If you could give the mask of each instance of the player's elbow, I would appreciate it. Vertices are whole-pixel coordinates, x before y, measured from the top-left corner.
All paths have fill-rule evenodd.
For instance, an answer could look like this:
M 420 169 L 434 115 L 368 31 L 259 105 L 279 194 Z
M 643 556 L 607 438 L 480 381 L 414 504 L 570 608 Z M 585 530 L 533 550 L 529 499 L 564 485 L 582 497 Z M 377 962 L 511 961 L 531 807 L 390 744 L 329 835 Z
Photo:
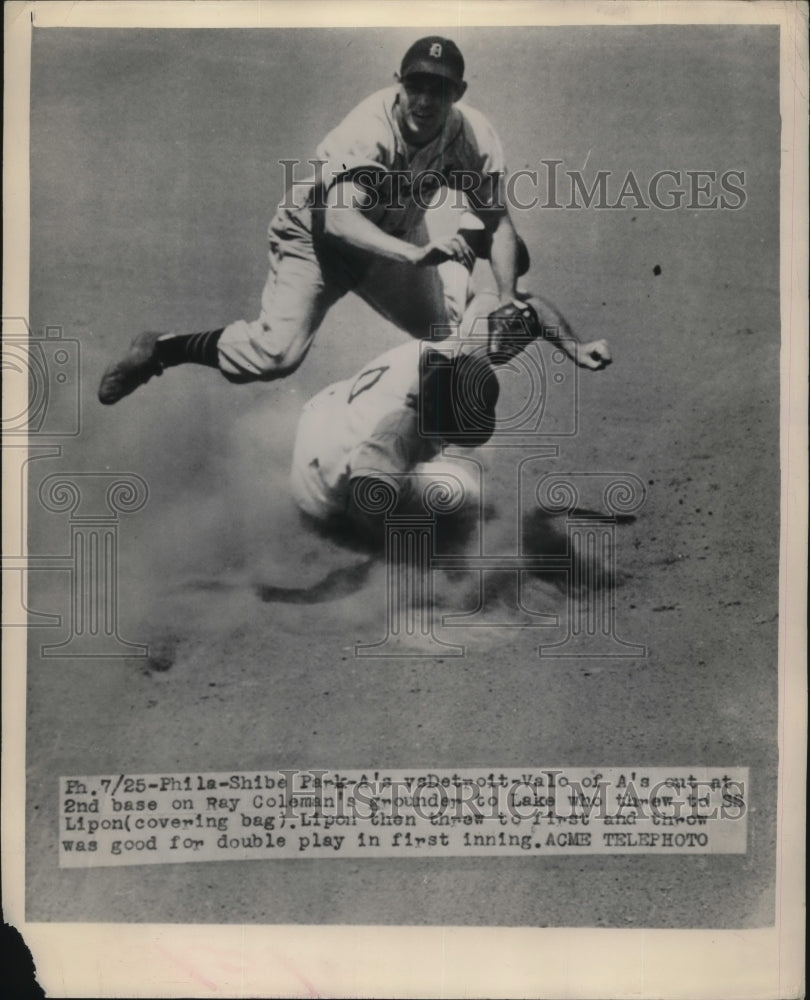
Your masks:
M 344 234 L 346 228 L 341 226 L 341 222 L 345 220 L 338 206 L 327 206 L 324 215 L 324 230 L 327 235 L 333 238 L 341 238 Z
M 367 214 L 357 209 L 344 205 L 327 206 L 324 216 L 324 232 L 330 238 L 353 244 L 357 238 L 357 228 L 360 218 Z
M 359 184 L 352 181 L 345 181 L 333 186 L 327 195 L 324 216 L 324 228 L 327 235 L 338 238 L 350 238 L 359 216 L 363 216 L 375 221 L 374 202 L 370 194 Z

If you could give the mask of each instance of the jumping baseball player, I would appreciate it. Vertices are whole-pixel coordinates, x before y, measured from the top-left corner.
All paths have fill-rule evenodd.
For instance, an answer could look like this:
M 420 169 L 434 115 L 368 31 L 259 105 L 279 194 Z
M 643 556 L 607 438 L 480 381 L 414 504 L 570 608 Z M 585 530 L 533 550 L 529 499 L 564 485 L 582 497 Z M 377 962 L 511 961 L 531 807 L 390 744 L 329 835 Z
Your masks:
M 135 337 L 125 355 L 106 370 L 97 393 L 102 404 L 114 404 L 168 367 L 190 362 L 218 368 L 229 381 L 271 380 L 288 375 L 301 364 L 328 309 L 351 289 L 389 320 L 416 338 L 429 337 L 432 326 L 459 323 L 470 298 L 469 276 L 477 254 L 489 258 L 501 304 L 514 298 L 518 274 L 528 268 L 527 253 L 516 233 L 503 196 L 505 163 L 500 140 L 483 115 L 460 102 L 465 92 L 464 61 L 458 47 L 449 38 L 429 37 L 416 41 L 403 56 L 395 86 L 379 91 L 362 102 L 325 138 L 317 150 L 317 172 L 310 183 L 295 182 L 269 224 L 269 272 L 257 321 L 238 320 L 222 329 L 193 334 L 145 332 Z
M 489 313 L 487 343 L 467 337 L 430 344 L 409 341 L 377 357 L 353 377 L 326 387 L 304 406 L 297 430 L 291 475 L 292 494 L 300 509 L 324 525 L 349 523 L 364 533 L 375 528 L 378 520 L 363 499 L 373 497 L 376 482 L 383 482 L 397 503 L 407 505 L 413 500 L 417 478 L 450 473 L 464 493 L 463 502 L 477 502 L 477 491 L 462 467 L 435 462 L 445 444 L 475 447 L 488 441 L 495 429 L 495 408 L 500 391 L 495 369 L 542 337 L 560 345 L 579 366 L 598 371 L 610 364 L 610 353 L 604 340 L 581 346 L 560 313 L 549 303 L 536 298 L 529 301 L 511 302 Z

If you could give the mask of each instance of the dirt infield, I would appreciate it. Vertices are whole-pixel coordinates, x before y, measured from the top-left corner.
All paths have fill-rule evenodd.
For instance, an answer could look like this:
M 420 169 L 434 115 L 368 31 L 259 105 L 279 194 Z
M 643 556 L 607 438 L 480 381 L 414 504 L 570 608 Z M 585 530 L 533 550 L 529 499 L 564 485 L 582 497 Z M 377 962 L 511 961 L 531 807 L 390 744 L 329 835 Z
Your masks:
M 548 473 L 583 473 L 580 507 L 603 512 L 605 477 L 633 476 L 645 489 L 644 503 L 615 525 L 617 579 L 612 594 L 617 636 L 647 649 L 646 657 L 557 658 L 537 651 L 565 637 L 569 605 L 552 579 L 523 579 L 522 611 L 513 605 L 514 576 L 492 577 L 482 622 L 438 626 L 442 640 L 465 646 L 464 657 L 357 658 L 354 646 L 383 638 L 387 566 L 307 530 L 287 494 L 287 479 L 297 415 L 305 399 L 405 337 L 350 295 L 329 315 L 303 368 L 281 383 L 237 386 L 196 365 L 172 370 L 109 410 L 94 395 L 105 364 L 141 329 L 206 330 L 257 311 L 266 265 L 266 225 L 283 190 L 282 158 L 308 158 L 327 130 L 364 95 L 386 84 L 415 32 L 405 30 L 189 32 L 34 30 L 32 74 L 30 327 L 56 327 L 80 345 L 80 434 L 62 440 L 62 455 L 30 462 L 29 552 L 49 555 L 69 549 L 68 520 L 40 504 L 39 484 L 51 473 L 133 473 L 148 487 L 148 503 L 117 521 L 119 636 L 149 646 L 149 656 L 63 659 L 40 655 L 41 645 L 63 641 L 71 604 L 66 572 L 30 573 L 30 609 L 63 615 L 62 628 L 32 627 L 28 671 L 27 918 L 36 921 L 412 924 L 736 928 L 772 926 L 774 917 L 779 501 L 779 171 L 778 40 L 775 28 L 617 28 L 466 29 L 454 35 L 468 62 L 468 103 L 487 114 L 502 138 L 511 170 L 537 170 L 546 199 L 549 161 L 559 161 L 559 201 L 569 204 L 566 171 L 605 172 L 612 203 L 631 171 L 648 203 L 649 181 L 659 171 L 743 171 L 738 209 L 688 207 L 712 198 L 689 190 L 680 208 L 661 209 L 628 195 L 617 208 L 532 208 L 513 212 L 533 259 L 527 283 L 555 301 L 585 339 L 608 338 L 615 363 L 601 374 L 559 367 L 545 345 L 548 401 L 539 435 L 481 450 L 492 517 L 484 531 L 491 554 L 514 552 L 520 509 L 531 514 L 535 485 Z M 69 871 L 57 869 L 56 777 L 66 775 L 302 767 L 496 767 L 543 766 L 750 766 L 753 801 L 746 855 L 298 861 L 196 864 Z M 438 574 L 435 607 L 447 615 L 474 611 L 478 579 Z M 527 388 L 515 373 L 504 377 L 498 413 L 515 412 Z M 527 549 L 545 544 L 540 530 L 521 536 Z M 537 627 L 537 615 L 558 615 L 558 626 Z

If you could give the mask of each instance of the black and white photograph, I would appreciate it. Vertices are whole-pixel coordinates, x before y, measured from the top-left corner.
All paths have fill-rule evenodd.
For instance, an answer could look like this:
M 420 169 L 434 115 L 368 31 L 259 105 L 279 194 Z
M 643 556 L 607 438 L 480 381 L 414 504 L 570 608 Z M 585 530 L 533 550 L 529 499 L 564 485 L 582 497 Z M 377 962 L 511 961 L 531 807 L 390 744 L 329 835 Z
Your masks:
M 122 969 L 156 961 L 141 995 L 472 996 L 802 996 L 801 909 L 785 896 L 785 873 L 802 871 L 803 818 L 791 818 L 805 795 L 789 740 L 803 744 L 806 512 L 806 339 L 806 225 L 806 7 L 721 4 L 721 16 L 656 16 L 670 6 L 638 4 L 608 17 L 587 5 L 526 4 L 499 20 L 487 4 L 391 25 L 342 22 L 303 2 L 295 26 L 276 3 L 231 26 L 226 4 L 191 14 L 191 25 L 110 17 L 97 27 L 35 4 L 8 5 L 29 22 L 30 62 L 24 196 L 28 198 L 27 294 L 3 294 L 3 376 L 20 405 L 3 402 L 4 495 L 20 513 L 4 519 L 4 643 L 12 655 L 21 754 L 17 771 L 4 759 L 4 791 L 19 808 L 19 922 L 37 969 L 55 959 L 36 950 L 37 933 L 87 924 L 139 935 L 117 971 L 85 952 L 86 972 L 57 982 L 68 951 L 60 950 L 45 995 L 126 996 Z M 347 933 L 334 968 L 309 945 L 278 945 L 263 980 L 232 935 Z M 363 942 L 424 931 L 435 966 L 395 981 Z M 571 939 L 537 938 L 509 986 L 511 944 L 488 964 L 477 944 L 439 946 L 440 928 L 463 935 L 571 932 Z M 716 933 L 718 967 L 673 978 L 662 932 Z M 613 980 L 574 943 L 592 931 L 627 933 L 626 967 Z M 187 925 L 209 942 L 196 951 L 173 940 Z M 737 969 L 722 991 L 710 977 Z

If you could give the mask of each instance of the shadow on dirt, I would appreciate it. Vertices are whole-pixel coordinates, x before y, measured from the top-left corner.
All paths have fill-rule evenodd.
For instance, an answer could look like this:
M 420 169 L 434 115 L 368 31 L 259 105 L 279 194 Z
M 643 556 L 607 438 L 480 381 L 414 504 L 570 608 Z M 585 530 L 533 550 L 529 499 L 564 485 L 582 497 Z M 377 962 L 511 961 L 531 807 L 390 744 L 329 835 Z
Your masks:
M 543 511 L 534 511 L 523 518 L 521 554 L 527 557 L 526 574 L 551 584 L 561 592 L 580 594 L 611 588 L 617 584 L 614 573 L 594 552 L 583 553 L 572 549 L 566 529 L 566 515 L 549 514 Z M 253 587 L 262 602 L 307 605 L 339 600 L 359 592 L 368 582 L 373 566 L 386 560 L 385 541 L 382 533 L 374 538 L 360 534 L 347 522 L 321 523 L 301 513 L 301 520 L 306 530 L 341 548 L 367 557 L 361 561 L 332 570 L 314 584 L 304 587 L 287 587 L 270 583 L 259 583 Z M 478 511 L 471 515 L 457 514 L 436 518 L 434 539 L 436 555 L 472 555 L 480 522 Z M 577 508 L 569 514 L 582 519 L 605 517 L 600 512 Z M 554 564 L 548 568 L 536 567 L 535 557 L 547 557 Z M 458 579 L 471 571 L 460 569 L 447 572 L 449 580 Z M 614 519 L 616 524 L 632 523 L 636 518 L 629 515 Z M 498 520 L 491 509 L 484 514 L 483 522 Z
M 308 587 L 287 588 L 270 584 L 256 584 L 255 592 L 261 601 L 268 603 L 272 602 L 291 604 L 317 604 L 340 599 L 360 591 L 366 583 L 372 568 L 378 561 L 378 557 L 371 557 L 361 562 L 345 567 L 340 567 L 328 573 L 323 579 Z
M 366 556 L 363 561 L 329 571 L 322 579 L 307 587 L 286 587 L 268 583 L 259 583 L 253 588 L 260 600 L 267 603 L 316 604 L 343 598 L 358 592 L 365 586 L 373 567 L 386 561 L 386 548 L 383 527 L 375 537 L 360 533 L 350 522 L 342 521 L 323 523 L 300 512 L 300 518 L 305 530 L 342 549 Z M 478 511 L 472 515 L 456 514 L 436 518 L 434 539 L 436 553 L 449 554 L 463 553 L 468 547 L 479 524 Z
M 581 595 L 614 588 L 622 582 L 609 560 L 605 560 L 605 550 L 599 551 L 595 548 L 583 550 L 569 539 L 567 521 L 573 517 L 578 523 L 603 521 L 621 526 L 635 522 L 635 515 L 611 515 L 585 508 L 574 508 L 566 514 L 551 514 L 542 510 L 532 511 L 524 516 L 522 526 L 522 554 L 528 557 L 551 557 L 564 564 L 564 568 L 535 568 L 527 570 L 531 575 L 552 583 L 563 592 Z

